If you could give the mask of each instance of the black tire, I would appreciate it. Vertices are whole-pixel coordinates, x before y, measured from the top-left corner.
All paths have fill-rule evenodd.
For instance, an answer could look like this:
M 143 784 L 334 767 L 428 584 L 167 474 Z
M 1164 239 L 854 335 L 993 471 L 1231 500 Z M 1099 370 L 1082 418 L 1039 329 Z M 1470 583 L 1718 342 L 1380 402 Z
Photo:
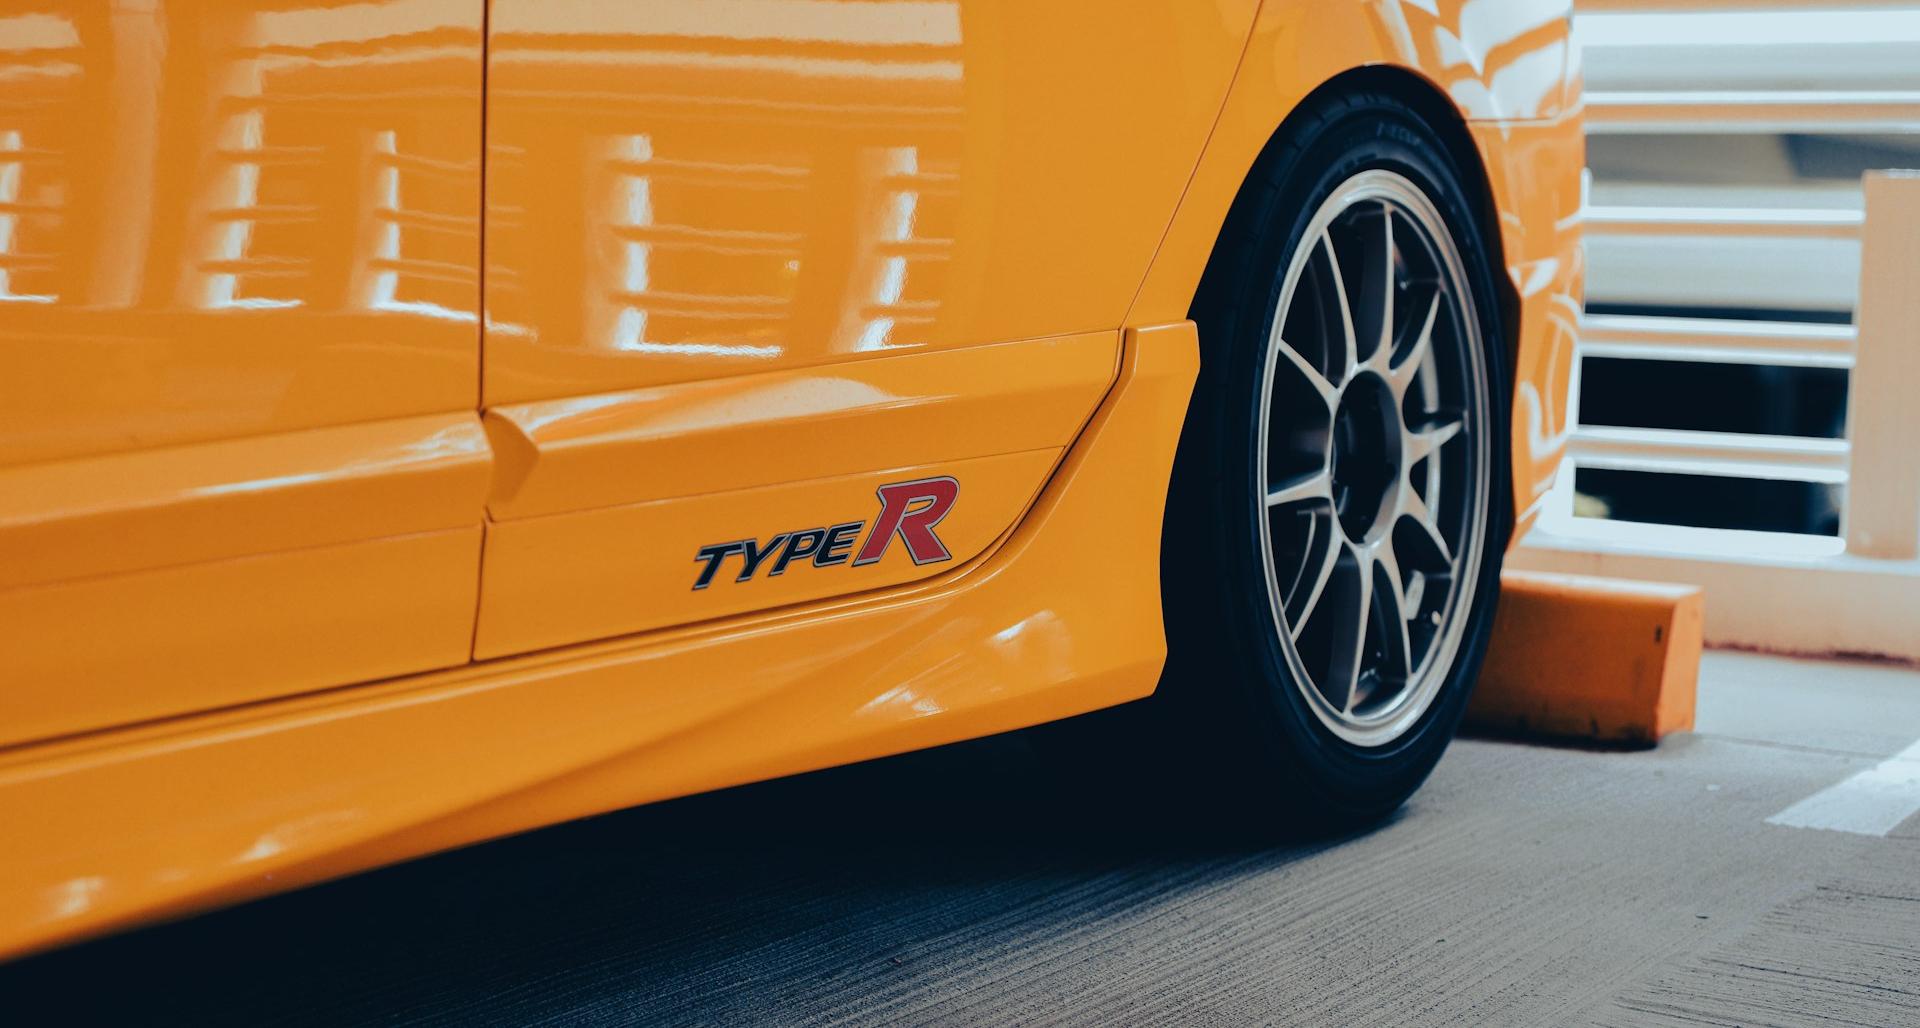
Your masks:
M 1435 128 L 1390 94 L 1363 90 L 1309 100 L 1266 149 L 1236 199 L 1190 313 L 1200 330 L 1202 364 L 1173 471 L 1162 551 L 1163 594 L 1170 655 L 1166 673 L 1157 695 L 1133 714 L 1171 746 L 1171 766 L 1199 773 L 1210 798 L 1229 798 L 1249 816 L 1277 828 L 1347 828 L 1379 819 L 1399 807 L 1428 776 L 1454 734 L 1482 660 L 1495 609 L 1500 569 L 1511 529 L 1509 371 L 1493 260 L 1467 179 Z M 1314 213 L 1340 184 L 1367 169 L 1387 169 L 1414 183 L 1438 210 L 1465 266 L 1484 361 L 1490 476 L 1477 585 L 1458 609 L 1466 630 L 1424 713 L 1391 742 L 1363 747 L 1338 736 L 1309 708 L 1277 630 L 1259 533 L 1269 531 L 1256 455 L 1262 374 L 1285 271 Z

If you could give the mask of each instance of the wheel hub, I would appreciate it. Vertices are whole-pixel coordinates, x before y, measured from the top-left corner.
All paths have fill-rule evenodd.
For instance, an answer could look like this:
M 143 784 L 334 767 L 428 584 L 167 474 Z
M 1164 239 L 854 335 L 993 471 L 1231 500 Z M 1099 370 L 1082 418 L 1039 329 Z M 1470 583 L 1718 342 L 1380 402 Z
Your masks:
M 1331 466 L 1334 505 L 1344 534 L 1353 543 L 1371 543 L 1392 527 L 1402 473 L 1402 426 L 1393 392 L 1382 375 L 1362 371 L 1344 389 L 1333 421 Z

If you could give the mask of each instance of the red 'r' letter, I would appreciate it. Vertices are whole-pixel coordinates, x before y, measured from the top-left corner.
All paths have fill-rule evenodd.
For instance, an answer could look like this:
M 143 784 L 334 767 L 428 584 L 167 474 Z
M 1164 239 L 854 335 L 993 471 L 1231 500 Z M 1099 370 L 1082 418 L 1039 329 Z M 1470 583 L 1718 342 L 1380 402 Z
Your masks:
M 951 554 L 932 530 L 948 513 L 957 496 L 958 482 L 950 477 L 939 477 L 883 485 L 877 490 L 882 507 L 868 536 L 852 563 L 856 566 L 874 563 L 882 558 L 896 533 L 917 566 L 950 559 Z

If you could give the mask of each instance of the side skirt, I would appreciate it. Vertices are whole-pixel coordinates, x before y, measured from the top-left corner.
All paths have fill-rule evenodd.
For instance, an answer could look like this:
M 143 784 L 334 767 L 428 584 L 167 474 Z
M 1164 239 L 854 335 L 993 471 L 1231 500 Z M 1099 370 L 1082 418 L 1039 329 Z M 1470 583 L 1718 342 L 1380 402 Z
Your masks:
M 0 756 L 0 817 L 26 845 L 0 848 L 0 958 L 149 919 L 229 903 L 468 843 L 604 811 L 1006 731 L 1124 702 L 1152 691 L 1165 658 L 1158 578 L 1160 530 L 1169 471 L 1198 363 L 1196 330 L 1184 322 L 1127 331 L 1120 378 L 1026 517 L 994 546 L 950 572 L 898 590 L 563 649 L 7 752 Z

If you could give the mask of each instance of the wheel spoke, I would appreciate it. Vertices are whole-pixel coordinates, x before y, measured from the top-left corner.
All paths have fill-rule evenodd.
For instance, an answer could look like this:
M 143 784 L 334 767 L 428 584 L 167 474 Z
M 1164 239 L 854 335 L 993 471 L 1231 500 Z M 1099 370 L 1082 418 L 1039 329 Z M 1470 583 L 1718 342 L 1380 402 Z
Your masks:
M 1382 636 L 1385 642 L 1385 658 L 1390 668 L 1398 673 L 1398 682 L 1405 682 L 1411 675 L 1413 665 L 1411 643 L 1408 622 L 1407 603 L 1397 557 L 1389 540 L 1379 551 L 1376 564 L 1385 579 L 1385 589 L 1377 591 L 1375 602 L 1377 606 L 1376 614 L 1382 619 Z
M 1298 611 L 1290 620 L 1289 632 L 1296 641 L 1314 613 L 1323 596 L 1344 551 L 1344 546 L 1338 537 L 1338 530 L 1330 519 L 1326 522 L 1328 535 L 1323 557 L 1319 564 L 1314 578 Z
M 1383 228 L 1380 263 L 1377 272 L 1380 277 L 1380 325 L 1377 339 L 1369 362 L 1384 370 L 1391 359 L 1395 317 L 1396 273 L 1396 251 L 1393 229 L 1393 217 L 1391 208 L 1383 205 L 1380 218 Z
M 1421 329 L 1405 355 L 1389 371 L 1388 380 L 1396 397 L 1404 397 L 1407 389 L 1424 361 L 1431 343 L 1431 339 L 1444 294 L 1437 288 L 1428 307 Z
M 1332 503 L 1332 478 L 1330 470 L 1324 467 L 1271 487 L 1266 495 L 1266 506 L 1273 508 L 1313 500 L 1321 500 Z
M 1372 601 L 1374 571 L 1371 556 L 1361 551 L 1352 551 L 1353 597 L 1349 617 L 1341 622 L 1334 633 L 1330 674 L 1333 682 L 1344 688 L 1341 703 L 1342 711 L 1350 715 L 1358 699 L 1369 625 L 1374 605 Z
M 1283 339 L 1276 339 L 1275 344 L 1280 356 L 1284 357 L 1300 374 L 1325 405 L 1330 417 L 1338 403 L 1338 390 L 1331 380 L 1310 362 L 1305 356 Z
M 1344 361 L 1336 381 L 1344 382 L 1359 365 L 1354 317 L 1338 259 L 1330 233 L 1323 230 L 1319 239 L 1329 270 L 1329 280 L 1333 288 L 1335 304 L 1340 314 L 1342 328 Z
M 1403 736 L 1458 677 L 1448 667 L 1478 608 L 1465 603 L 1479 583 L 1479 562 L 1468 559 L 1485 544 L 1486 508 L 1500 457 L 1478 437 L 1491 417 L 1481 327 L 1467 308 L 1476 279 L 1491 269 L 1471 266 L 1448 240 L 1449 229 L 1418 184 L 1388 168 L 1363 168 L 1321 201 L 1287 260 L 1267 342 L 1279 352 L 1263 356 L 1258 448 L 1251 466 L 1264 582 L 1279 645 L 1311 715 L 1339 738 L 1360 747 L 1381 747 Z
M 1456 414 L 1448 413 L 1431 418 L 1421 429 L 1408 431 L 1403 442 L 1403 453 L 1406 466 L 1410 467 L 1429 456 L 1461 433 L 1464 428 L 1464 418 Z
M 1408 486 L 1401 504 L 1401 516 L 1417 525 L 1427 543 L 1431 547 L 1444 569 L 1450 570 L 1453 562 L 1452 549 L 1442 534 L 1431 509 L 1417 491 Z

